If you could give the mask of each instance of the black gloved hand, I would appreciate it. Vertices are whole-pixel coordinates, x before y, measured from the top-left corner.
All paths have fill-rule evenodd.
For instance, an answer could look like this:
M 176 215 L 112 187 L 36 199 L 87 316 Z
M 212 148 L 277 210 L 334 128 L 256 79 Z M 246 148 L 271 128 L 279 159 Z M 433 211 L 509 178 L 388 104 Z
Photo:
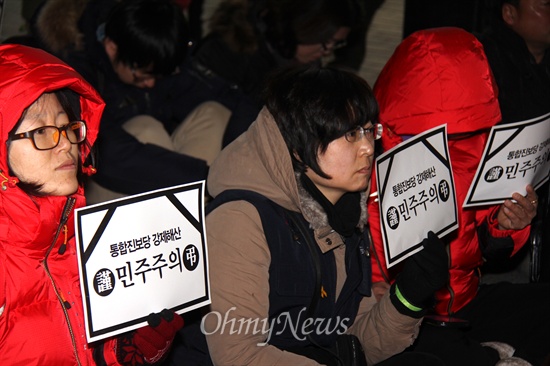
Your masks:
M 423 249 L 406 260 L 403 270 L 398 276 L 391 289 L 391 296 L 392 302 L 401 313 L 407 315 L 415 317 L 422 317 L 425 313 L 425 309 L 433 305 L 433 296 L 435 292 L 445 285 L 449 277 L 448 264 L 448 258 L 445 243 L 438 238 L 431 230 L 422 243 Z

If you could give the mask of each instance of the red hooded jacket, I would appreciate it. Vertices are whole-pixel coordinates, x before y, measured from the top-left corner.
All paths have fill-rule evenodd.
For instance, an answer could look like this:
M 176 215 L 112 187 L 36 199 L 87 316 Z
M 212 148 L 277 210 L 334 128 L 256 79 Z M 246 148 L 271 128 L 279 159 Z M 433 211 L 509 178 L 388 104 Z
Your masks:
M 502 120 L 498 102 L 498 90 L 481 44 L 473 35 L 459 28 L 435 28 L 414 33 L 401 42 L 381 72 L 374 86 L 374 91 L 380 106 L 380 121 L 384 127 L 382 146 L 385 151 L 402 142 L 404 136 L 416 135 L 429 129 L 447 123 L 447 134 L 468 134 L 466 138 L 449 139 L 449 150 L 457 197 L 459 228 L 443 238 L 449 244 L 450 268 L 449 284 L 436 293 L 436 312 L 440 314 L 451 314 L 462 308 L 476 295 L 479 282 L 478 268 L 484 263 L 477 229 L 482 225 L 487 225 L 488 236 L 497 242 L 505 237 L 508 242 L 513 241 L 512 256 L 527 242 L 530 227 L 517 231 L 512 230 L 500 231 L 495 218 L 499 205 L 465 209 L 461 208 L 480 161 L 490 128 Z M 371 228 L 376 255 L 373 256 L 373 282 L 386 280 L 392 282 L 399 271 L 399 266 L 392 267 L 390 271 L 386 268 L 380 229 L 379 206 L 372 200 L 369 204 L 369 224 Z M 372 192 L 376 191 L 376 179 L 373 173 Z
M 71 68 L 56 58 L 40 50 L 17 45 L 1 45 L 0 50 L 0 267 L 0 365 L 58 365 L 93 364 L 92 347 L 86 340 L 74 234 L 74 209 L 86 205 L 82 187 L 72 196 L 31 197 L 17 186 L 17 178 L 9 174 L 6 142 L 8 134 L 19 121 L 24 110 L 44 93 L 67 87 L 80 94 L 81 119 L 85 120 L 88 128 L 87 139 L 90 145 L 95 141 L 104 104 L 98 94 Z M 69 210 L 66 224 L 61 222 L 65 205 L 73 197 L 75 205 Z M 90 150 L 85 144 L 80 144 L 80 155 L 83 163 Z M 66 252 L 59 254 L 59 248 L 65 242 L 67 246 Z M 58 229 L 61 235 L 55 239 Z

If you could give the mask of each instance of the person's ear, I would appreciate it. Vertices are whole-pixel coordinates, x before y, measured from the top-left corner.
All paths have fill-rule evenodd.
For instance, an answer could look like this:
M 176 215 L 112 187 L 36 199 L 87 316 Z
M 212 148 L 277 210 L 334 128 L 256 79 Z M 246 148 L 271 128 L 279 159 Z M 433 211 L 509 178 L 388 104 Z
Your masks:
M 517 11 L 516 7 L 511 4 L 505 2 L 502 6 L 502 17 L 505 23 L 509 26 L 513 26 L 515 23 L 517 16 Z
M 106 52 L 108 56 L 112 63 L 116 58 L 118 49 L 118 48 L 115 42 L 113 41 L 108 37 L 107 36 L 104 40 L 104 47 Z

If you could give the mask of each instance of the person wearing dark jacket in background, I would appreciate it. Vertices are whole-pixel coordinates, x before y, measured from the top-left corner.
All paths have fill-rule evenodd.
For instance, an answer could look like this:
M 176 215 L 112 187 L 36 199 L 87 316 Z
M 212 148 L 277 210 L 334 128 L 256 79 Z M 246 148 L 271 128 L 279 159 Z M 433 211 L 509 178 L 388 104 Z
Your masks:
M 360 70 L 362 64 L 366 56 L 367 46 L 367 34 L 373 19 L 378 10 L 383 4 L 385 0 L 352 0 L 352 4 L 357 15 L 348 35 L 345 46 L 339 48 L 334 50 L 334 58 L 330 63 L 330 65 L 341 67 L 346 67 L 356 72 Z
M 95 87 L 106 102 L 106 106 L 98 139 L 98 174 L 88 183 L 87 196 L 89 203 L 205 179 L 210 164 L 222 148 L 222 140 L 230 118 L 238 118 L 229 110 L 239 103 L 237 95 L 211 88 L 191 73 L 187 64 L 189 32 L 182 9 L 169 0 L 89 0 L 80 17 L 77 30 L 82 36 L 82 48 L 71 48 L 60 55 Z
M 482 44 L 499 89 L 499 103 L 502 115 L 502 123 L 509 123 L 537 117 L 550 112 L 550 6 L 547 2 L 536 0 L 494 0 L 495 7 L 491 26 L 482 33 L 476 35 Z
M 248 98 L 252 107 L 251 111 L 254 119 L 262 106 L 260 97 L 269 74 L 279 68 L 294 64 L 302 64 L 319 63 L 323 57 L 331 55 L 333 51 L 345 45 L 346 39 L 354 20 L 354 14 L 349 0 L 250 0 L 221 0 L 209 22 L 209 30 L 193 51 L 193 65 L 207 82 L 227 84 L 229 88 L 241 90 Z M 245 131 L 248 125 L 230 125 L 231 135 L 235 136 Z
M 538 117 L 550 112 L 550 5 L 547 1 L 531 0 L 494 0 L 490 1 L 489 27 L 477 36 L 483 46 L 499 89 L 498 98 L 502 115 L 502 123 L 511 123 Z M 501 265 L 492 269 L 496 273 L 505 272 L 505 278 L 520 282 L 537 281 L 550 282 L 550 230 L 546 230 L 550 224 L 549 182 L 537 189 L 540 204 L 538 208 L 537 216 L 534 220 L 531 238 L 531 260 L 527 249 L 522 253 L 523 262 L 516 260 L 510 265 Z M 503 275 L 491 275 L 491 281 L 503 279 Z M 531 271 L 526 270 L 523 264 L 531 262 Z

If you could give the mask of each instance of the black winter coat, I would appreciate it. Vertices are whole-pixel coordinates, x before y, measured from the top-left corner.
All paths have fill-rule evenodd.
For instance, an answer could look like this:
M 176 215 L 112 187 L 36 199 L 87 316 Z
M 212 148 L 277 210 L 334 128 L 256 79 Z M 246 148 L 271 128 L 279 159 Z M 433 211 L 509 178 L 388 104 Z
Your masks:
M 500 25 L 478 36 L 483 45 L 490 65 L 499 88 L 499 102 L 502 114 L 502 123 L 511 123 L 537 117 L 550 112 L 550 50 L 546 51 L 544 58 L 540 64 L 536 64 L 523 39 L 504 25 Z

